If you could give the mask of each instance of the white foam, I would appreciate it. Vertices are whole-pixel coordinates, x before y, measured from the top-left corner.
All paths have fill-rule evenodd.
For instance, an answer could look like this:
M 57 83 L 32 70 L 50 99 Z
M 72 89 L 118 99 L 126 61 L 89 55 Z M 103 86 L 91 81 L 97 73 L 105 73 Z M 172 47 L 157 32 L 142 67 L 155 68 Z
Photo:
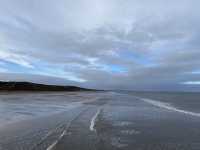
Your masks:
M 123 148 L 128 146 L 129 145 L 123 142 L 122 141 L 120 137 L 115 137 L 111 139 L 111 145 L 118 148 Z
M 64 136 L 66 134 L 66 130 L 65 129 L 59 137 L 58 140 L 57 140 L 50 145 L 47 149 L 48 150 L 53 150 L 54 148 L 57 144 Z
M 97 118 L 101 111 L 101 109 L 100 107 L 94 116 L 93 116 L 90 122 L 90 129 L 91 131 L 95 131 L 95 123 Z
M 133 129 L 131 130 L 121 130 L 122 135 L 123 134 L 130 135 L 136 134 L 134 135 L 140 134 L 140 131 L 138 131 Z
M 122 127 L 120 126 L 124 127 L 122 126 L 128 126 L 134 124 L 132 122 L 126 121 L 120 121 L 122 122 L 118 122 L 113 125 L 118 126 Z
M 188 115 L 194 116 L 196 117 L 200 117 L 200 113 L 197 113 L 181 109 L 175 107 L 168 103 L 162 102 L 155 100 L 144 98 L 136 97 L 143 101 L 158 107 L 173 111 Z

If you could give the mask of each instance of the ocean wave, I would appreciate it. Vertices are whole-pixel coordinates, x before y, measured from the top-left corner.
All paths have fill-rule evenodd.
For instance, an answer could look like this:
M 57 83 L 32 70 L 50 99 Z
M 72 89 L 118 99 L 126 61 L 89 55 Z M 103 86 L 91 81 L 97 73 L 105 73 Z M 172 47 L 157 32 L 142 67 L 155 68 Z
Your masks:
M 95 131 L 95 125 L 97 118 L 101 112 L 102 108 L 99 108 L 96 113 L 92 118 L 90 122 L 90 131 Z
M 163 102 L 162 102 L 155 100 L 145 98 L 137 97 L 139 99 L 145 102 L 161 108 L 162 108 L 172 111 L 178 112 L 184 114 L 193 116 L 198 117 L 200 117 L 200 113 L 193 112 L 189 111 L 174 107 L 174 106 L 169 103 Z

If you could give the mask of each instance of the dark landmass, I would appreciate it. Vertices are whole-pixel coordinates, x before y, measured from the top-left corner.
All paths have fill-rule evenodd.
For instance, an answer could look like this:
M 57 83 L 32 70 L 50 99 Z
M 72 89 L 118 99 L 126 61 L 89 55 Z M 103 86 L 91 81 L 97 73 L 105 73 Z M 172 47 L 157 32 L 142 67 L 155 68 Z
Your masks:
M 8 82 L 0 81 L 0 91 L 96 91 L 92 89 L 88 89 L 74 86 L 66 86 L 50 85 L 39 84 L 28 82 Z

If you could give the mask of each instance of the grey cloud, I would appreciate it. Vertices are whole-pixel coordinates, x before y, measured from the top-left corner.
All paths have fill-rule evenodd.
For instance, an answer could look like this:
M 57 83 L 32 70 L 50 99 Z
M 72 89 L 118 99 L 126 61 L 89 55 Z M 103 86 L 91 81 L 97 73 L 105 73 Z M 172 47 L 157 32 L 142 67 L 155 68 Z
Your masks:
M 195 75 L 191 74 L 191 72 L 200 70 L 199 53 L 199 47 L 200 27 L 198 2 L 194 0 L 190 1 L 184 0 L 181 1 L 177 0 L 164 2 L 160 0 L 147 1 L 147 0 L 108 1 L 90 0 L 78 0 L 76 4 L 72 1 L 68 0 L 66 1 L 62 0 L 58 2 L 52 0 L 36 1 L 9 1 L 1 2 L 5 5 L 0 7 L 0 34 L 0 47 L 4 53 L 8 53 L 23 58 L 24 64 L 28 64 L 32 66 L 37 63 L 44 63 L 50 66 L 59 65 L 64 67 L 63 71 L 73 73 L 78 77 L 85 80 L 84 86 L 99 88 L 120 89 L 173 89 L 184 89 L 180 83 L 187 81 L 200 79 Z M 113 72 L 105 69 L 105 65 L 111 70 L 113 66 L 124 68 L 125 72 Z M 29 77 L 25 79 L 31 80 Z M 27 76 L 23 75 L 24 79 Z M 0 78 L 5 78 L 5 75 Z

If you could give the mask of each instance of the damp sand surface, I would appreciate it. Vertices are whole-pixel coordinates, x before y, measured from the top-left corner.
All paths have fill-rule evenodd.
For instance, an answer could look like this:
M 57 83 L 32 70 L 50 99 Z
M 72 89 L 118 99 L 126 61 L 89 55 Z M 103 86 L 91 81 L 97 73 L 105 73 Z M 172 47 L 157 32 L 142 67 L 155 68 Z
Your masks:
M 194 93 L 172 93 L 118 92 L 59 92 L 27 93 L 0 93 L 0 150 L 67 150 L 65 149 L 82 150 L 94 149 L 101 150 L 187 150 L 199 150 L 200 144 L 200 100 L 198 100 L 200 94 Z

